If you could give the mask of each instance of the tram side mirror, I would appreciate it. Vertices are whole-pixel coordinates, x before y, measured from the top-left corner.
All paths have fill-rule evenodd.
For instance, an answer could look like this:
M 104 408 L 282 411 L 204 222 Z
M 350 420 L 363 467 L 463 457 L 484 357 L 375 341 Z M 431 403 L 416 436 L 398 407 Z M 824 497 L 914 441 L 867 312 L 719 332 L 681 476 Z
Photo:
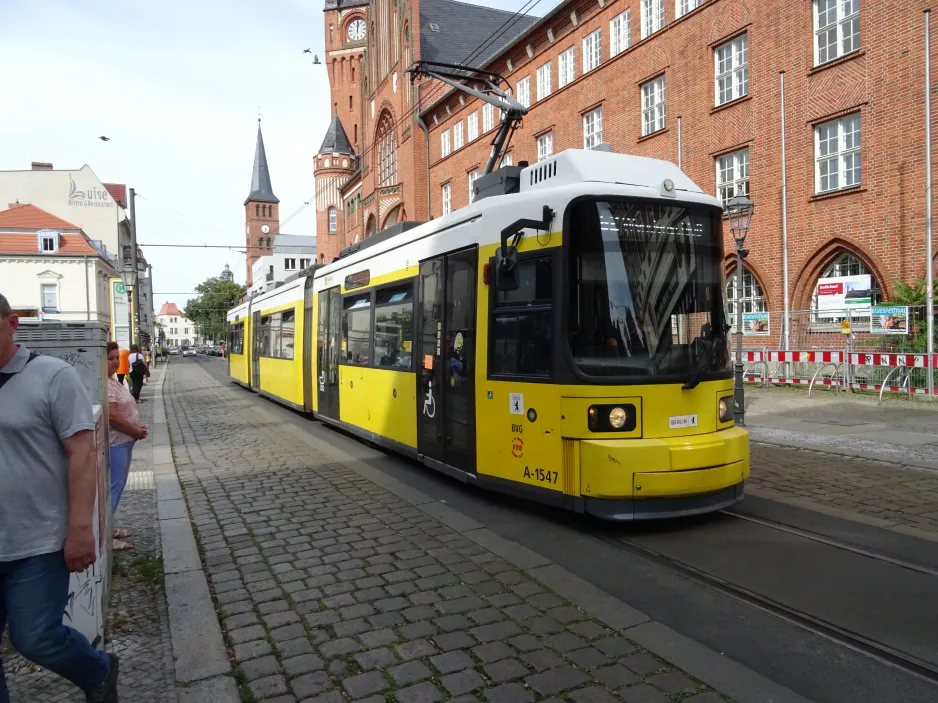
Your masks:
M 517 249 L 513 246 L 500 247 L 496 252 L 496 288 L 501 291 L 510 291 L 517 290 L 520 286 L 519 271 L 517 263 Z

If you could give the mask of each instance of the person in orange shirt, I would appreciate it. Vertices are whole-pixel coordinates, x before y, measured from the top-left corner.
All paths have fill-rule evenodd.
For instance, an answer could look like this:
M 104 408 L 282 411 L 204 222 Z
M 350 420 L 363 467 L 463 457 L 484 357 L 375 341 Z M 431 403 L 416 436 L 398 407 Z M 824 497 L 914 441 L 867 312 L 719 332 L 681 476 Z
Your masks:
M 129 361 L 130 349 L 120 348 L 119 365 L 117 372 L 117 379 L 120 384 L 123 385 L 125 376 L 129 374 L 130 370 L 129 365 Z

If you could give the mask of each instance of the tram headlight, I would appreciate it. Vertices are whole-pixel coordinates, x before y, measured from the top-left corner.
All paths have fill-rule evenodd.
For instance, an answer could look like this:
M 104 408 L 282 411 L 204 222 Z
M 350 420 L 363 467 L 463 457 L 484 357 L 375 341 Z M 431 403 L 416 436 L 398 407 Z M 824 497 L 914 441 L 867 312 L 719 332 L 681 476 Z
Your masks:
M 588 408 L 588 426 L 591 432 L 628 432 L 636 429 L 636 419 L 637 415 L 635 406 L 631 404 L 619 404 L 615 405 L 593 405 Z
M 623 428 L 627 420 L 627 412 L 621 407 L 615 407 L 609 411 L 609 415 L 608 417 L 609 423 L 614 429 L 619 430 Z
M 719 399 L 719 421 L 722 423 L 728 423 L 734 421 L 734 400 L 732 396 L 727 396 Z

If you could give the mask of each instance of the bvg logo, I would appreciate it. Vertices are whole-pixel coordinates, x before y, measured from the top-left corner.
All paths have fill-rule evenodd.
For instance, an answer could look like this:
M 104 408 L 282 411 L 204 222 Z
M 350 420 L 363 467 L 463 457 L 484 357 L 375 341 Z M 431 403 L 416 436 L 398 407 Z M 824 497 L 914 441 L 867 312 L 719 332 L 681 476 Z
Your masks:
M 69 176 L 69 187 L 68 204 L 72 206 L 85 207 L 110 207 L 113 202 L 106 189 L 91 188 L 86 190 L 79 190 L 71 174 Z

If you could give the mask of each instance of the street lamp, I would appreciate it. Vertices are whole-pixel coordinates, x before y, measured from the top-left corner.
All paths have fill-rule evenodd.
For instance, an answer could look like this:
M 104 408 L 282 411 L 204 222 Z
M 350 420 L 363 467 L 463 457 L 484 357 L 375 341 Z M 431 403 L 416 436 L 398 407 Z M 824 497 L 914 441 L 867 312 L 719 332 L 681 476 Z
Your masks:
M 743 248 L 744 242 L 750 228 L 750 224 L 754 206 L 752 202 L 745 196 L 737 196 L 728 200 L 725 206 L 725 211 L 730 222 L 730 230 L 736 244 L 737 265 L 736 272 L 736 318 L 737 350 L 734 371 L 734 419 L 736 425 L 741 426 L 745 425 L 745 405 L 743 383 L 743 368 L 742 351 L 743 329 L 742 295 L 743 283 L 743 260 L 747 257 L 749 252 Z

